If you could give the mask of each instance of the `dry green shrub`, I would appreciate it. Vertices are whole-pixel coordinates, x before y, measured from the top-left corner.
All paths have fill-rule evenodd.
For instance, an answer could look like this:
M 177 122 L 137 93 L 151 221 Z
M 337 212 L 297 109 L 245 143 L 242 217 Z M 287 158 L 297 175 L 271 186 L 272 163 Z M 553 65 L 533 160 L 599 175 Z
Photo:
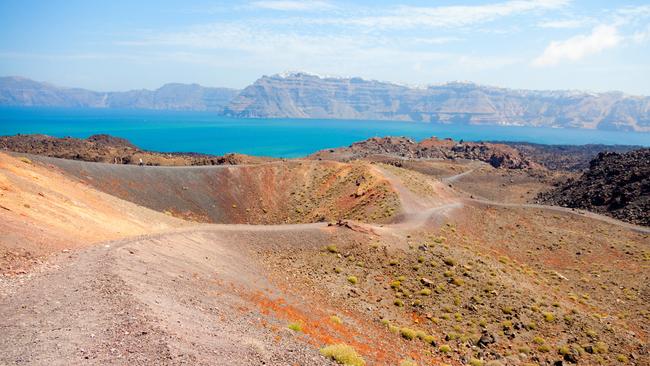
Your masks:
M 320 353 L 324 356 L 329 358 L 344 366 L 365 366 L 365 362 L 363 358 L 357 353 L 355 349 L 348 345 L 344 344 L 337 344 L 333 345 L 330 345 L 320 349 Z

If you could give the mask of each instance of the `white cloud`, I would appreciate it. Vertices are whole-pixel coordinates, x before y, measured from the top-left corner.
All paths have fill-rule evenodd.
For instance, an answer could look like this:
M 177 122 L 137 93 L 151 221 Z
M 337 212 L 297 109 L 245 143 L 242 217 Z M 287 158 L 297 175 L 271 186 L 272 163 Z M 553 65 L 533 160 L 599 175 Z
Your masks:
M 252 6 L 258 8 L 282 11 L 311 11 L 331 9 L 335 7 L 331 3 L 324 1 L 304 1 L 282 0 L 263 0 L 261 1 L 255 1 L 251 3 Z
M 549 10 L 561 8 L 568 4 L 571 0 L 512 0 L 508 1 L 481 5 L 461 5 L 429 7 L 400 6 L 382 15 L 377 15 L 331 19 L 321 19 L 317 21 L 324 23 L 353 25 L 377 28 L 404 28 L 427 27 L 459 27 L 492 21 L 500 18 L 529 12 Z
M 545 21 L 538 23 L 538 26 L 542 28 L 561 29 L 566 29 L 579 28 L 583 26 L 589 22 L 585 19 L 567 19 L 565 20 L 557 20 Z
M 632 40 L 636 43 L 644 43 L 650 41 L 650 26 L 649 26 L 644 30 L 635 32 L 632 36 Z
M 565 60 L 572 61 L 576 61 L 590 55 L 599 53 L 603 50 L 617 46 L 624 38 L 619 35 L 616 27 L 607 25 L 601 25 L 594 28 L 590 35 L 580 35 L 561 41 L 555 41 L 551 42 L 541 55 L 532 62 L 533 66 L 541 67 L 546 66 L 553 66 Z

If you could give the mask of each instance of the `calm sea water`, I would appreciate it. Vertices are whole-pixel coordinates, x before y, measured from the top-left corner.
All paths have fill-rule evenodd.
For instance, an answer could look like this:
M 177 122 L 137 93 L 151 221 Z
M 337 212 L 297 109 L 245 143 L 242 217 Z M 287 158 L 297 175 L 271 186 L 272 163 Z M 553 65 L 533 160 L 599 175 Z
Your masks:
M 145 149 L 169 152 L 199 152 L 219 155 L 230 152 L 277 157 L 300 157 L 322 149 L 349 145 L 354 142 L 377 136 L 405 136 L 418 140 L 433 136 L 471 141 L 482 140 L 523 141 L 550 144 L 628 144 L 650 146 L 650 133 L 640 133 L 520 127 L 489 127 L 377 121 L 333 120 L 247 119 L 234 119 L 216 116 L 212 113 L 126 110 L 18 108 L 0 108 L 0 135 L 40 133 L 60 137 L 68 136 L 84 138 L 93 134 L 104 133 L 122 137 Z

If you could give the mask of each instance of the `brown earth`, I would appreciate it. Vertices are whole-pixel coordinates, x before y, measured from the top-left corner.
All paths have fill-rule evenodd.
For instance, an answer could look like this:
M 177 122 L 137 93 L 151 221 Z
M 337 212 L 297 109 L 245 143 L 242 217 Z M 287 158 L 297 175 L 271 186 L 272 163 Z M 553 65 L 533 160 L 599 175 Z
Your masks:
M 84 241 L 84 233 L 94 221 L 117 222 L 140 219 L 151 225 L 170 225 L 164 232 L 109 242 L 54 255 L 28 272 L 0 277 L 0 364 L 215 364 L 326 365 L 332 362 L 318 354 L 319 347 L 342 342 L 353 347 L 369 365 L 396 365 L 409 358 L 418 364 L 481 365 L 624 364 L 649 365 L 648 339 L 650 278 L 650 230 L 594 214 L 557 207 L 517 203 L 531 176 L 515 177 L 511 197 L 498 202 L 474 198 L 459 185 L 466 179 L 482 178 L 499 172 L 474 163 L 418 165 L 419 170 L 380 163 L 295 162 L 257 166 L 258 172 L 247 166 L 209 169 L 230 171 L 220 183 L 221 194 L 260 197 L 269 189 L 293 192 L 302 186 L 306 196 L 330 177 L 343 177 L 337 197 L 352 199 L 353 188 L 380 185 L 395 194 L 394 213 L 384 222 L 343 221 L 337 224 L 246 225 L 184 224 L 179 220 L 130 204 L 79 182 L 79 178 L 107 191 L 101 182 L 114 175 L 126 191 L 135 184 L 147 185 L 166 175 L 188 176 L 187 182 L 195 181 L 201 168 L 134 167 L 59 161 L 35 158 L 29 163 L 5 156 L 6 171 L 22 170 L 24 180 L 10 179 L 26 191 L 33 172 L 50 176 L 45 186 L 65 189 L 85 204 L 101 197 L 128 208 L 108 217 L 90 203 L 82 221 L 69 221 L 81 231 L 53 232 L 52 237 Z M 131 199 L 163 199 L 192 189 L 167 192 L 162 184 L 149 190 L 133 189 L 124 197 Z M 42 228 L 58 227 L 60 221 L 39 217 L 32 220 Z M 39 229 L 20 232 L 26 246 L 38 237 Z M 224 210 L 224 222 L 247 222 L 238 216 Z M 374 195 L 369 205 L 381 205 L 387 197 Z M 259 180 L 269 172 L 286 180 Z M 17 195 L 10 209 L 17 209 L 22 202 Z M 365 180 L 357 183 L 355 169 L 363 173 Z M 300 324 L 300 332 L 287 329 L 291 323 Z M 74 206 L 65 205 L 58 208 L 68 214 Z M 497 192 L 504 176 L 488 192 Z M 42 208 L 56 205 L 46 200 Z M 309 196 L 318 202 L 324 196 Z
M 111 195 L 169 214 L 202 222 L 221 223 L 275 224 L 284 223 L 303 223 L 352 219 L 371 222 L 389 222 L 398 209 L 398 197 L 392 188 L 373 166 L 366 163 L 342 163 L 327 161 L 298 160 L 250 165 L 194 167 L 172 167 L 126 166 L 111 164 L 100 164 L 50 158 L 30 155 L 30 159 L 55 166 L 70 176 Z

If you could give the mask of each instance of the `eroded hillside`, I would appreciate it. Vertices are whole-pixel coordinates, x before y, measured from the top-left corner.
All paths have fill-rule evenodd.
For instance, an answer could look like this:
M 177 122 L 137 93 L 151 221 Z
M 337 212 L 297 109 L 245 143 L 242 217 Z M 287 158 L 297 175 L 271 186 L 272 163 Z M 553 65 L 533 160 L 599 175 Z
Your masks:
M 388 222 L 399 210 L 399 200 L 393 189 L 371 164 L 363 163 L 348 164 L 334 162 L 298 161 L 250 165 L 207 167 L 147 167 L 89 163 L 66 160 L 35 158 L 56 166 L 71 175 L 102 191 L 155 210 L 200 222 L 265 224 L 298 223 L 352 219 L 373 222 Z

